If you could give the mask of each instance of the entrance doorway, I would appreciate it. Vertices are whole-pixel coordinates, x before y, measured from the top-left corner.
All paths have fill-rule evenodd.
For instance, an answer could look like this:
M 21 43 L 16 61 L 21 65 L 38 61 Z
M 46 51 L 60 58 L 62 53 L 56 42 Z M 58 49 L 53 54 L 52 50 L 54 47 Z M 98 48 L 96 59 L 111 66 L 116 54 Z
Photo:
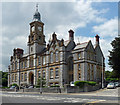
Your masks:
M 33 72 L 30 72 L 29 75 L 29 84 L 32 85 L 34 84 L 34 76 Z

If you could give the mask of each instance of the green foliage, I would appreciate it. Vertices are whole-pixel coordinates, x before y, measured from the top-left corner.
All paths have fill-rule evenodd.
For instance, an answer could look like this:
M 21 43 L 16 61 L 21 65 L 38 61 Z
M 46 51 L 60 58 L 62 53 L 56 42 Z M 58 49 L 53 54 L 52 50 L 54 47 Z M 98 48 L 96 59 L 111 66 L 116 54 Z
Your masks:
M 42 87 L 46 85 L 46 79 L 42 78 L 39 78 L 37 82 L 37 87 L 41 85 L 41 81 L 42 83 Z
M 83 87 L 86 82 L 87 84 L 87 81 L 77 81 L 73 83 L 76 85 L 74 86 L 79 86 L 81 89 Z
M 1 87 L 4 89 L 8 88 L 10 87 Z
M 116 78 L 106 78 L 106 81 L 112 81 L 110 82 L 114 81 L 112 82 L 117 81 L 120 79 Z
M 84 85 L 85 84 L 89 84 L 87 85 L 95 86 L 96 84 L 96 82 L 92 81 L 77 81 L 73 84 L 75 84 L 75 86 L 79 86 L 81 89 Z
M 20 87 L 15 83 L 13 84 L 11 85 L 13 86 Z
M 88 85 L 95 86 L 96 84 L 96 82 L 92 81 L 88 81 L 88 83 L 87 81 Z
M 4 78 L 8 79 L 8 73 L 7 72 L 3 72 L 2 74 L 2 78 Z
M 112 47 L 113 47 L 112 51 L 109 51 L 110 55 L 109 56 L 109 61 L 108 59 L 109 63 L 108 63 L 113 70 L 114 75 L 114 77 L 119 78 L 120 78 L 120 37 L 116 37 L 111 43 Z
M 106 81 L 118 81 L 118 78 L 114 78 L 117 77 L 115 75 L 115 71 L 105 71 L 105 75 Z
M 6 78 L 2 78 L 2 86 L 7 86 L 8 82 Z
M 34 86 L 37 88 L 40 88 L 40 86 L 38 85 Z
M 9 73 L 5 72 L 0 71 L 0 85 L 2 85 L 2 87 L 7 87 L 8 83 L 8 74 Z
M 58 85 L 52 85 L 54 86 L 49 86 L 52 87 L 61 87 Z

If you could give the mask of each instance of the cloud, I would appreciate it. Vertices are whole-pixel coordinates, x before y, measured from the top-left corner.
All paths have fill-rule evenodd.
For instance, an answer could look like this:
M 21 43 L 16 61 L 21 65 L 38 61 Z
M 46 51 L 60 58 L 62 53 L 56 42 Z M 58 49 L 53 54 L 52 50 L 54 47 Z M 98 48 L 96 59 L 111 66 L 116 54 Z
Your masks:
M 83 28 L 88 26 L 87 25 L 91 23 L 95 23 L 99 24 L 104 22 L 105 24 L 106 22 L 106 18 L 102 17 L 101 18 L 101 14 L 108 13 L 106 12 L 110 9 L 106 8 L 104 8 L 100 10 L 96 10 L 98 9 L 92 7 L 92 2 L 81 0 L 82 1 L 74 2 L 69 2 L 65 3 L 59 2 L 61 3 L 53 2 L 54 3 L 48 2 L 43 2 L 39 3 L 39 9 L 41 16 L 42 20 L 45 24 L 44 29 L 45 27 L 45 34 L 47 43 L 50 37 L 53 32 L 56 32 L 58 38 L 60 39 L 64 38 L 66 41 L 68 38 L 68 31 L 69 29 L 73 29 L 74 31 L 79 28 Z M 35 3 L 32 3 L 22 2 L 20 3 L 3 3 L 2 10 L 3 10 L 2 15 L 3 20 L 2 21 L 2 32 L 3 42 L 2 40 L 3 48 L 3 65 L 7 66 L 5 67 L 7 68 L 9 60 L 9 58 L 12 54 L 13 48 L 15 48 L 19 47 L 25 49 L 27 49 L 27 43 L 29 32 L 29 23 L 32 22 L 33 15 L 35 11 Z M 80 37 L 80 42 L 89 40 L 88 39 L 88 37 Z M 89 37 L 89 39 L 93 40 L 94 42 L 94 38 Z M 94 28 L 95 32 L 97 32 L 97 28 Z M 77 36 L 76 34 L 75 40 L 77 41 Z M 100 27 L 96 26 L 94 27 L 98 27 L 98 28 Z
M 105 23 L 97 26 L 95 26 L 93 27 L 93 31 L 97 33 L 102 37 L 114 37 L 118 35 L 118 18 L 116 17 L 114 18 L 109 20 L 105 22 L 103 22 Z

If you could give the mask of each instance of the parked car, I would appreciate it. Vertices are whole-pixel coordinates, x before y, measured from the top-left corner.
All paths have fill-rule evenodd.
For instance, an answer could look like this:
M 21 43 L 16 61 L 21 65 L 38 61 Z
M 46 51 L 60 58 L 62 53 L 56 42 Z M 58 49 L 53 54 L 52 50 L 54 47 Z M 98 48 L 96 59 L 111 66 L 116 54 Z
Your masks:
M 34 88 L 32 84 L 31 86 L 27 87 L 30 88 Z
M 16 86 L 11 86 L 10 89 L 15 89 Z
M 70 84 L 70 86 L 75 86 L 74 83 L 74 81 L 71 81 Z
M 119 82 L 115 82 L 115 86 L 118 87 L 120 86 L 120 83 Z
M 112 82 L 107 85 L 107 89 L 112 89 L 116 88 L 115 83 Z

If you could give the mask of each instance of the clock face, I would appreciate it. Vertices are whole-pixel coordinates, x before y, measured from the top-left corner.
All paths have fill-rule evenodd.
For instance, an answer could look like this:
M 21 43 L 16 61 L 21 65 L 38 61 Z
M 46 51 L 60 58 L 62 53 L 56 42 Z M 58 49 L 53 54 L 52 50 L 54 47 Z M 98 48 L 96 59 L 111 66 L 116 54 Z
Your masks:
M 39 25 L 38 30 L 41 31 L 42 31 L 42 29 Z
M 34 25 L 32 28 L 32 33 L 35 29 Z

